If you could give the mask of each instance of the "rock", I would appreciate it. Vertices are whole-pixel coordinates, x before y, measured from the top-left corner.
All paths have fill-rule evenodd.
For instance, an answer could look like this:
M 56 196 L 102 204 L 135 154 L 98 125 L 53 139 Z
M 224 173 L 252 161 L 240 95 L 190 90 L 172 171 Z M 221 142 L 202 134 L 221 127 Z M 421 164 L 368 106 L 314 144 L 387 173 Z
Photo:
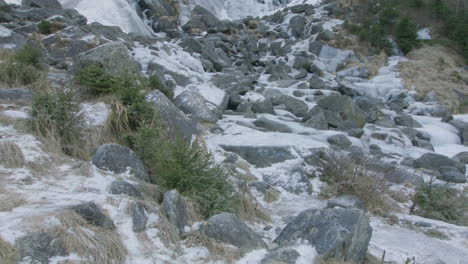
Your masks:
M 184 113 L 192 115 L 194 120 L 215 123 L 219 120 L 220 116 L 216 115 L 208 106 L 209 102 L 208 102 L 199 94 L 187 91 L 184 91 L 175 98 L 175 102 L 176 106 L 180 108 Z
M 62 9 L 62 5 L 56 0 L 22 0 L 22 5 L 24 6 L 40 8 L 41 8 Z
M 215 215 L 208 219 L 206 223 L 203 224 L 200 230 L 207 236 L 218 241 L 235 246 L 243 250 L 248 251 L 255 249 L 259 249 L 266 248 L 266 245 L 259 235 L 253 231 L 234 214 L 225 213 Z
M 265 117 L 262 117 L 254 121 L 254 124 L 259 127 L 267 129 L 269 131 L 286 133 L 290 133 L 293 131 L 288 126 L 282 123 L 275 121 L 269 119 Z
M 345 149 L 351 146 L 352 144 L 352 143 L 345 135 L 339 134 L 340 135 L 335 135 L 328 138 L 327 140 L 331 145 L 336 146 L 342 149 Z
M 352 137 L 359 138 L 361 138 L 364 134 L 365 131 L 364 130 L 360 128 L 355 128 L 357 129 L 352 129 L 348 131 L 348 135 Z
M 289 74 L 291 71 L 290 67 L 282 62 L 279 63 L 268 65 L 267 71 L 270 75 L 269 79 L 267 80 L 271 82 L 281 80 L 289 80 L 293 79 Z
M 156 89 L 147 95 L 146 100 L 152 103 L 153 107 L 158 111 L 169 130 L 169 135 L 172 135 L 173 138 L 180 136 L 187 140 L 191 140 L 192 135 L 196 134 L 196 127 L 194 122 L 190 119 L 179 109 L 161 92 Z
M 133 185 L 127 182 L 122 180 L 118 180 L 111 183 L 109 190 L 110 193 L 115 195 L 124 194 L 133 197 L 137 198 L 142 199 L 143 197 L 142 193 Z
M 274 114 L 274 110 L 272 102 L 269 99 L 265 98 L 266 99 L 259 100 L 252 102 L 251 103 L 251 108 L 253 112 L 258 113 L 265 113 Z M 245 112 L 249 112 L 247 111 L 242 111 Z
M 84 218 L 87 222 L 95 226 L 96 226 L 112 230 L 116 228 L 113 221 L 108 216 L 104 214 L 98 206 L 93 202 L 89 202 L 70 207 L 70 209 L 74 211 L 79 215 Z
M 49 259 L 53 257 L 66 256 L 69 254 L 63 244 L 59 240 L 54 233 L 42 231 L 31 233 L 18 239 L 16 242 L 16 246 L 19 252 L 20 260 L 25 261 L 28 263 L 46 264 L 50 263 Z
M 455 167 L 462 173 L 465 173 L 466 171 L 465 165 L 457 161 L 442 155 L 434 153 L 426 153 L 419 158 L 414 161 L 414 167 L 417 168 L 422 168 L 431 170 L 435 170 L 437 171 L 440 167 L 444 166 Z
M 307 104 L 303 101 L 294 97 L 286 95 L 281 95 L 280 97 L 272 99 L 273 104 L 275 105 L 284 104 L 286 108 L 286 110 L 298 117 L 305 117 L 308 113 L 308 108 Z
M 28 89 L 14 88 L 4 88 L 0 89 L 0 104 L 8 104 L 23 105 L 28 106 L 32 104 L 32 95 L 33 95 L 32 91 Z
M 311 63 L 310 59 L 307 58 L 303 56 L 296 56 L 294 60 L 293 67 L 294 69 L 301 70 L 299 69 L 309 70 L 310 68 Z
M 265 256 L 261 261 L 260 263 L 263 264 L 295 264 L 300 255 L 296 250 L 292 249 L 285 249 L 281 248 L 267 253 Z
M 2 48 L 16 50 L 20 48 L 26 44 L 26 38 L 22 35 L 15 32 L 1 25 L 0 26 L 0 32 L 2 32 L 0 35 L 0 48 Z
M 314 107 L 314 108 L 310 110 L 306 117 L 302 120 L 306 122 L 303 123 L 304 126 L 314 128 L 320 130 L 327 130 L 328 128 L 328 124 L 323 110 L 322 109 L 318 107 Z
M 338 91 L 343 95 L 349 96 L 350 97 L 354 97 L 358 95 L 360 95 L 360 93 L 357 87 L 353 84 L 349 82 L 341 82 L 338 88 Z
M 354 77 L 366 79 L 370 77 L 371 74 L 369 70 L 363 67 L 359 66 L 355 66 L 338 72 L 337 75 L 337 76 L 342 78 L 349 77 Z
M 316 248 L 318 254 L 326 259 L 331 258 L 342 261 L 353 261 L 360 263 L 364 260 L 372 233 L 372 229 L 369 224 L 369 220 L 363 211 L 358 209 L 332 208 L 334 209 L 310 209 L 302 212 L 290 222 L 285 227 L 274 241 L 281 246 L 293 245 L 300 239 L 306 240 Z
M 459 172 L 457 168 L 451 167 L 444 167 L 444 166 L 439 168 L 440 176 L 436 177 L 439 179 L 447 182 L 454 183 L 466 183 L 467 181 L 467 179 L 465 175 Z M 449 169 L 441 169 L 444 168 L 452 168 L 451 170 Z
M 366 120 L 366 115 L 364 111 L 359 108 L 352 100 L 350 97 L 342 95 L 331 95 L 321 99 L 316 104 L 323 109 L 331 111 L 335 113 L 344 121 L 350 121 L 350 128 L 361 128 L 365 126 Z M 332 117 L 326 115 L 329 125 L 334 126 L 343 127 L 343 124 L 337 124 L 335 120 L 334 122 Z
M 357 209 L 366 210 L 364 203 L 357 197 L 352 195 L 342 195 L 335 198 L 331 199 L 327 201 L 327 208 L 331 208 L 338 207 L 349 209 L 355 208 Z
M 324 82 L 318 75 L 314 74 L 309 81 L 309 85 L 310 89 L 324 89 L 326 86 L 325 80 Z
M 466 165 L 468 164 L 468 152 L 461 152 L 452 157 L 452 159 L 456 160 L 457 161 Z
M 275 163 L 283 162 L 290 159 L 294 159 L 295 157 L 291 152 L 291 148 L 288 146 L 236 146 L 220 145 L 225 151 L 234 152 L 254 166 L 261 168 L 268 167 Z
M 289 27 L 293 36 L 297 38 L 298 38 L 302 37 L 304 33 L 304 29 L 306 21 L 307 20 L 303 17 L 305 16 L 298 15 L 297 16 L 293 16 L 290 20 L 289 25 Z
M 409 183 L 416 185 L 414 186 L 418 186 L 423 183 L 424 183 L 423 177 L 419 175 L 414 173 L 408 172 L 407 170 L 400 168 L 396 167 L 392 169 L 383 174 L 386 180 L 392 183 L 400 184 Z
M 127 147 L 121 145 L 115 144 L 106 144 L 99 147 L 92 159 L 92 164 L 100 169 L 107 170 L 116 173 L 123 173 L 130 169 L 134 176 L 141 180 L 145 181 L 149 181 L 149 177 L 143 164 L 141 160 L 137 156 L 134 152 Z
M 131 209 L 133 229 L 134 232 L 141 232 L 145 230 L 147 225 L 148 217 L 144 206 L 141 202 L 137 202 L 132 204 Z
M 163 206 L 164 212 L 168 219 L 170 223 L 177 227 L 177 228 L 181 233 L 184 232 L 185 226 L 190 226 L 192 222 L 188 207 L 184 199 L 175 189 L 164 194 Z
M 320 32 L 317 39 L 320 40 L 329 41 L 335 39 L 335 33 L 329 30 L 325 30 L 321 32 Z
M 434 151 L 434 149 L 433 145 L 429 142 L 425 140 L 423 140 L 419 138 L 414 138 L 412 141 L 413 146 L 414 146 L 426 149 L 432 151 Z
M 139 67 L 130 55 L 129 51 L 125 45 L 121 42 L 117 41 L 118 42 L 112 42 L 99 46 L 84 53 L 79 56 L 76 60 L 75 64 L 72 68 L 72 72 L 76 72 L 83 67 L 87 66 L 91 64 L 97 64 L 103 66 L 105 70 L 109 73 L 117 76 L 123 74 L 127 72 L 139 72 Z
M 422 126 L 421 124 L 412 118 L 412 116 L 408 115 L 402 115 L 400 116 L 396 116 L 394 119 L 395 124 L 398 126 L 403 126 L 415 128 L 421 128 Z
M 334 72 L 344 67 L 348 62 L 353 61 L 357 61 L 356 56 L 353 51 L 347 50 L 341 50 L 322 43 L 319 41 L 312 41 L 309 46 L 309 52 L 310 52 L 318 56 L 323 63 L 327 71 Z

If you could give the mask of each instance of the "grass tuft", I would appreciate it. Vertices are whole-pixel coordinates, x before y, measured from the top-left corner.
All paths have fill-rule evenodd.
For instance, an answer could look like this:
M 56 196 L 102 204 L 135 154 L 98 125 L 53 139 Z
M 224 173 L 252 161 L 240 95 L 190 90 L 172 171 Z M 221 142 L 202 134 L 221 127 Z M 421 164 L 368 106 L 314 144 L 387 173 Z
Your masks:
M 0 263 L 9 264 L 13 264 L 17 263 L 19 256 L 18 251 L 11 245 L 0 237 Z
M 8 168 L 18 168 L 24 166 L 26 162 L 23 153 L 17 144 L 11 141 L 1 141 L 0 144 L 0 164 L 2 164 Z

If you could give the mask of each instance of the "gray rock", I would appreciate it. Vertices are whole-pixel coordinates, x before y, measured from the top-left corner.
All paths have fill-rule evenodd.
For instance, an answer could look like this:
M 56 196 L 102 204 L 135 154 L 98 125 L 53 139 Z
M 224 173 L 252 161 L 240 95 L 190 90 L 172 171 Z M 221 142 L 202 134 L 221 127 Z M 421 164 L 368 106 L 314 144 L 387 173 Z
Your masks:
M 291 152 L 291 147 L 287 146 L 236 146 L 220 145 L 225 151 L 234 152 L 254 166 L 262 168 L 271 166 L 272 164 L 277 163 L 283 162 L 287 160 L 294 159 L 295 157 Z
M 369 78 L 370 74 L 370 71 L 363 67 L 359 66 L 355 66 L 338 72 L 337 75 L 337 76 L 342 78 L 349 77 L 354 77 L 366 79 Z
M 267 71 L 270 75 L 269 79 L 267 80 L 271 82 L 281 80 L 290 80 L 294 79 L 288 74 L 292 71 L 291 70 L 289 66 L 281 62 L 280 63 L 272 64 L 268 66 Z
M 285 249 L 281 248 L 267 253 L 265 256 L 261 261 L 260 263 L 263 264 L 295 264 L 300 255 L 296 250 L 292 249 Z
M 279 132 L 286 133 L 290 133 L 292 132 L 291 128 L 284 124 L 276 121 L 271 120 L 265 117 L 262 117 L 254 121 L 254 124 L 259 127 L 267 129 L 269 131 Z
M 281 96 L 277 98 L 273 98 L 272 101 L 274 105 L 284 104 L 286 108 L 286 110 L 298 117 L 305 117 L 308 113 L 309 110 L 307 104 L 303 101 L 294 97 L 286 95 L 281 95 Z
M 336 146 L 342 149 L 345 149 L 351 146 L 352 144 L 352 143 L 345 135 L 339 134 L 340 135 L 335 135 L 328 138 L 327 139 L 328 143 L 329 143 L 334 146 Z
M 22 0 L 22 5 L 24 6 L 40 8 L 41 8 L 62 9 L 62 5 L 56 0 Z
M 409 172 L 407 170 L 400 168 L 397 167 L 390 170 L 384 174 L 385 179 L 390 182 L 398 184 L 409 183 L 411 183 L 417 186 L 425 182 L 424 181 L 421 175 Z
M 27 105 L 31 105 L 32 103 L 32 95 L 33 95 L 32 91 L 28 89 L 14 88 L 8 88 L 4 89 L 0 89 L 0 103 L 3 104 Z
M 325 109 L 337 113 L 342 120 L 351 122 L 351 128 L 361 128 L 365 126 L 366 120 L 366 113 L 362 110 L 354 103 L 350 97 L 341 95 L 331 95 L 321 99 L 316 104 L 323 109 Z M 330 122 L 334 119 L 326 116 L 329 122 L 333 126 L 339 125 L 337 127 L 344 126 L 341 124 L 336 124 L 336 122 Z
M 19 252 L 20 260 L 27 261 L 27 263 L 47 264 L 50 263 L 49 259 L 53 257 L 63 256 L 67 256 L 68 253 L 64 246 L 59 240 L 54 233 L 42 231 L 31 233 L 18 239 L 16 242 L 16 246 Z
M 135 202 L 137 203 L 133 203 L 131 208 L 132 220 L 133 227 L 132 228 L 134 232 L 141 232 L 145 230 L 147 224 L 148 218 L 145 207 L 144 206 L 141 202 Z
M 132 150 L 127 147 L 121 145 L 115 144 L 106 144 L 99 147 L 93 157 L 92 160 L 93 165 L 101 169 L 110 171 L 116 173 L 124 173 L 129 168 L 132 173 L 139 179 L 144 181 L 148 181 L 149 177 L 144 166 L 142 162 Z
M 437 171 L 440 167 L 444 166 L 455 167 L 462 173 L 465 173 L 466 171 L 465 165 L 457 161 L 442 155 L 434 153 L 426 153 L 419 158 L 414 161 L 414 164 L 415 168 L 422 168 L 426 169 L 435 170 Z
M 419 128 L 423 126 L 418 122 L 411 117 L 413 116 L 407 115 L 402 115 L 400 116 L 396 116 L 394 119 L 395 124 L 399 126 L 404 126 L 408 127 Z
M 162 65 L 154 61 L 150 61 L 147 67 L 147 74 L 150 75 L 156 75 L 163 79 L 165 75 L 169 75 L 174 80 L 177 85 L 185 87 L 186 86 L 190 84 L 190 78 L 186 76 L 176 72 L 168 69 Z
M 309 81 L 310 90 L 311 89 L 322 89 L 326 88 L 326 84 L 318 75 L 314 74 Z
M 311 63 L 310 59 L 307 58 L 303 56 L 296 56 L 294 60 L 293 67 L 294 69 L 301 70 L 299 69 L 309 70 L 310 68 Z
M 265 113 L 274 114 L 274 111 L 272 102 L 267 98 L 264 100 L 258 100 L 260 101 L 251 102 L 251 110 L 256 113 Z M 247 111 L 241 111 L 244 112 L 249 112 Z
M 122 180 L 118 180 L 111 183 L 109 190 L 110 193 L 115 195 L 124 194 L 133 197 L 141 199 L 143 196 L 141 192 L 133 185 L 127 182 Z
M 434 149 L 433 145 L 429 142 L 425 140 L 423 140 L 419 138 L 414 138 L 412 141 L 413 146 L 414 146 L 426 149 L 432 151 L 434 151 Z
M 253 231 L 234 214 L 226 213 L 215 215 L 208 219 L 206 223 L 201 227 L 201 232 L 207 236 L 218 241 L 228 244 L 233 245 L 243 250 L 248 251 L 255 249 L 267 248 L 265 243 L 258 234 Z
M 220 116 L 216 115 L 208 106 L 209 102 L 208 102 L 199 94 L 187 91 L 184 91 L 175 98 L 175 102 L 176 106 L 180 108 L 183 112 L 187 114 L 191 114 L 194 120 L 215 123 L 219 120 Z
M 440 171 L 440 176 L 437 177 L 438 179 L 443 180 L 447 182 L 454 183 L 466 183 L 467 181 L 465 174 L 460 173 L 457 168 L 453 168 L 456 170 L 452 170 Z
M 321 108 L 317 107 L 314 107 L 314 108 L 310 110 L 306 117 L 304 118 L 305 122 L 303 124 L 304 126 L 314 128 L 320 130 L 327 130 L 328 128 L 328 124 L 324 112 Z
M 325 30 L 321 32 L 320 32 L 317 39 L 320 40 L 329 41 L 335 39 L 335 33 L 329 30 Z
M 177 227 L 177 228 L 181 233 L 184 232 L 184 227 L 191 225 L 192 221 L 187 205 L 184 199 L 175 189 L 164 194 L 163 206 L 164 212 L 168 219 L 170 223 Z
M 352 137 L 359 138 L 361 138 L 364 134 L 365 131 L 364 130 L 360 128 L 355 128 L 357 129 L 352 129 L 348 131 L 348 135 Z
M 70 207 L 70 209 L 74 211 L 79 215 L 84 218 L 87 222 L 95 226 L 101 227 L 112 230 L 116 228 L 111 218 L 110 218 L 102 212 L 100 208 L 93 202 L 89 202 Z
M 2 31 L 7 32 L 5 33 L 0 35 L 0 47 L 3 48 L 7 47 L 10 49 L 16 50 L 20 48 L 25 45 L 27 41 L 25 37 L 22 35 L 8 29 L 0 25 L 2 27 Z
M 331 199 L 327 201 L 327 208 L 331 208 L 338 207 L 349 209 L 355 208 L 363 210 L 366 210 L 364 203 L 357 197 L 352 195 L 342 195 L 335 198 Z
M 196 126 L 194 122 L 190 119 L 179 109 L 161 92 L 156 89 L 147 95 L 146 100 L 152 103 L 153 107 L 158 111 L 169 130 L 169 135 L 173 135 L 173 138 L 180 136 L 187 140 L 191 140 L 192 135 L 196 134 Z
M 461 152 L 452 157 L 452 159 L 456 160 L 457 161 L 466 165 L 467 163 L 468 165 L 468 152 Z
M 303 37 L 306 20 L 303 16 L 298 15 L 291 18 L 289 23 L 289 27 L 293 36 L 297 38 Z
M 318 254 L 326 259 L 331 258 L 348 261 L 362 262 L 366 255 L 373 228 L 369 224 L 369 220 L 363 211 L 358 209 L 332 208 L 334 209 L 310 209 L 302 212 L 290 222 L 285 227 L 274 241 L 281 246 L 292 245 L 300 239 L 306 240 L 316 248 Z

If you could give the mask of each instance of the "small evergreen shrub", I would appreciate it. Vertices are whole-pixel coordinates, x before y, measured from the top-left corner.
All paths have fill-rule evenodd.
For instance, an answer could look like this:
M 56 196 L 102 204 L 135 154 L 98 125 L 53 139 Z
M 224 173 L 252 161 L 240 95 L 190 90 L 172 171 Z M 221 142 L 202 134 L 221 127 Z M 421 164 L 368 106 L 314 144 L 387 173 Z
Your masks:
M 41 64 L 43 56 L 43 54 L 41 48 L 36 45 L 31 43 L 24 46 L 15 53 L 14 58 L 17 63 L 19 63 L 32 66 L 38 68 L 36 69 L 40 69 L 42 68 Z
M 42 52 L 39 48 L 32 45 L 28 44 L 13 54 L 6 52 L 2 54 L 2 61 L 0 61 L 0 82 L 10 87 L 16 87 L 20 86 L 29 85 L 39 80 L 41 76 L 41 71 L 42 69 L 40 64 L 42 59 Z
M 99 95 L 112 93 L 116 86 L 118 81 L 116 77 L 106 73 L 105 69 L 101 65 L 95 64 L 91 64 L 91 65 L 84 67 L 79 70 L 75 76 L 75 78 L 81 86 L 82 85 L 87 86 L 90 90 L 89 89 L 90 94 L 95 95 Z
M 42 20 L 38 25 L 39 33 L 46 35 L 52 33 L 52 23 L 47 20 Z
M 172 90 L 168 88 L 162 83 L 157 75 L 151 75 L 149 79 L 149 87 L 154 90 L 158 90 L 160 91 L 170 99 L 172 100 L 174 96 L 174 94 Z
M 396 33 L 396 41 L 403 52 L 404 53 L 406 54 L 419 45 L 419 43 L 416 25 L 415 24 L 411 22 L 409 18 L 404 18 L 400 20 L 401 21 L 397 24 Z

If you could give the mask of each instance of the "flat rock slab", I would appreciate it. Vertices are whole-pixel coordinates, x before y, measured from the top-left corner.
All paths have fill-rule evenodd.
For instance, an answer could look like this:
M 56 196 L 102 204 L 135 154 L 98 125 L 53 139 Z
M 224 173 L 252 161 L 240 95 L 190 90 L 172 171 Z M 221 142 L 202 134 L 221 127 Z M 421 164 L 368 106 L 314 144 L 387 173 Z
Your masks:
M 277 163 L 283 162 L 287 160 L 294 159 L 295 157 L 291 152 L 291 146 L 237 146 L 219 145 L 226 151 L 233 152 L 237 154 L 254 166 L 262 168 L 271 166 L 272 164 Z

